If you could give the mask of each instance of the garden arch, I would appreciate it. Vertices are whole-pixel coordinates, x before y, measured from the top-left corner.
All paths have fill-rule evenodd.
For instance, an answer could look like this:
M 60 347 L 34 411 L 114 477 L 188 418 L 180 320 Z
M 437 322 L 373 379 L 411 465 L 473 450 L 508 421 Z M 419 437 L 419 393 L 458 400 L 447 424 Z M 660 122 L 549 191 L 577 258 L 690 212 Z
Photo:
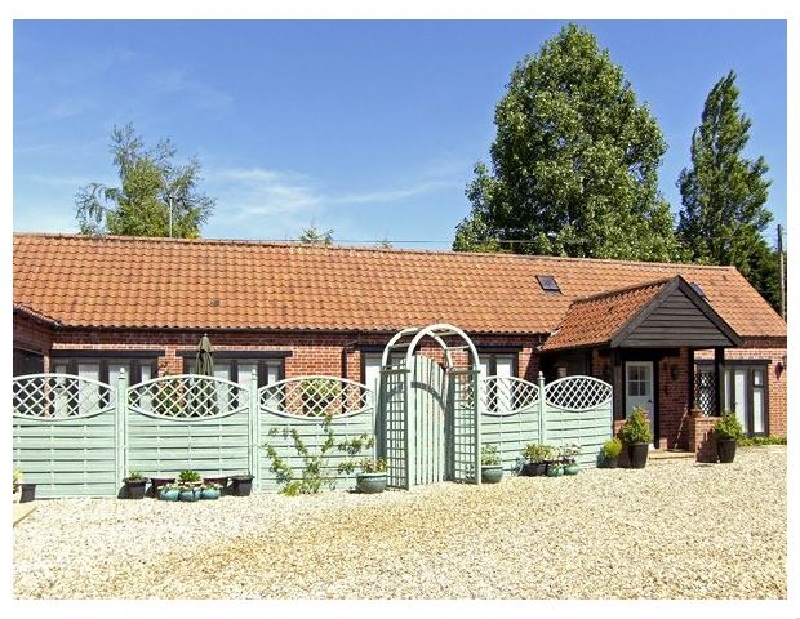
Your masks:
M 436 324 L 425 327 L 414 327 L 401 330 L 386 344 L 381 363 L 378 414 L 375 419 L 378 453 L 387 460 L 389 487 L 405 488 L 447 480 L 480 484 L 480 417 L 478 391 L 478 355 L 473 343 L 463 330 L 449 324 Z M 443 364 L 423 352 L 421 345 L 427 336 L 442 353 Z

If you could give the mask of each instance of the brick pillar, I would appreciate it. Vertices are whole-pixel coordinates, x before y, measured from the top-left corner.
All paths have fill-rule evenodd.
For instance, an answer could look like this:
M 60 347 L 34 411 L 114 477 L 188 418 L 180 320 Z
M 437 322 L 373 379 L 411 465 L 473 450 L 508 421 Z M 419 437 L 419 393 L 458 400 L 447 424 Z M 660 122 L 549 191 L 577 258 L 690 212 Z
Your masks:
M 697 462 L 716 462 L 717 458 L 716 440 L 713 431 L 714 426 L 719 419 L 718 417 L 709 417 L 691 418 L 688 419 L 689 431 L 689 450 L 695 453 Z

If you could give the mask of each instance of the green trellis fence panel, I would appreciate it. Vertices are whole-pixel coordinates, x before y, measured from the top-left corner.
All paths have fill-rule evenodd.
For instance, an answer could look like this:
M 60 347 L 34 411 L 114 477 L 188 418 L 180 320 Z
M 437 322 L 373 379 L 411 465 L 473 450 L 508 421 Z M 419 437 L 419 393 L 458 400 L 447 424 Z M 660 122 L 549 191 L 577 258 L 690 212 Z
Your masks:
M 350 461 L 357 465 L 362 459 L 375 457 L 374 432 L 374 393 L 364 385 L 347 379 L 322 376 L 306 376 L 283 380 L 259 390 L 259 427 L 260 445 L 258 466 L 261 489 L 271 491 L 280 490 L 286 481 L 273 466 L 273 461 L 266 449 L 267 444 L 271 445 L 282 461 L 291 468 L 291 479 L 300 480 L 305 466 L 302 450 L 306 449 L 311 458 L 325 450 L 325 456 L 321 463 L 321 474 L 326 479 L 321 490 L 353 487 L 356 469 L 352 472 L 338 471 L 339 464 Z M 357 452 L 351 453 L 339 448 L 346 440 L 371 437 L 374 443 L 368 446 L 365 442 Z M 329 433 L 332 433 L 332 442 L 328 442 Z
M 13 382 L 13 467 L 23 472 L 23 483 L 36 484 L 36 497 L 47 498 L 70 496 L 105 496 L 117 494 L 123 469 L 117 390 L 110 386 L 92 379 L 72 375 L 50 374 L 36 374 L 16 377 Z
M 482 444 L 494 444 L 498 449 L 504 470 L 518 473 L 523 462 L 522 451 L 527 444 L 546 444 L 558 447 L 570 444 L 580 445 L 581 452 L 576 461 L 583 468 L 596 466 L 604 441 L 611 438 L 613 431 L 612 408 L 612 388 L 610 384 L 590 376 L 573 376 L 546 383 L 540 372 L 538 385 L 522 379 L 493 376 L 481 380 L 482 421 L 481 426 Z

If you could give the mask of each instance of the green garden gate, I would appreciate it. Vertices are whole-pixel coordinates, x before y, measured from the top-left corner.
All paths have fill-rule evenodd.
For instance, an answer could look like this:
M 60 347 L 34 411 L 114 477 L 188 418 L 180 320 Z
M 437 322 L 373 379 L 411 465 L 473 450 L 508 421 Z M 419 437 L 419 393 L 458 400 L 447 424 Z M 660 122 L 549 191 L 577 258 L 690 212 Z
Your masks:
M 400 331 L 387 344 L 382 357 L 378 392 L 379 398 L 375 429 L 378 455 L 387 459 L 388 487 L 405 488 L 448 480 L 480 484 L 480 425 L 478 387 L 477 353 L 469 337 L 458 328 L 447 324 L 437 324 L 422 328 L 411 328 Z M 445 363 L 441 364 L 420 350 L 426 337 L 434 342 L 433 350 L 439 350 Z

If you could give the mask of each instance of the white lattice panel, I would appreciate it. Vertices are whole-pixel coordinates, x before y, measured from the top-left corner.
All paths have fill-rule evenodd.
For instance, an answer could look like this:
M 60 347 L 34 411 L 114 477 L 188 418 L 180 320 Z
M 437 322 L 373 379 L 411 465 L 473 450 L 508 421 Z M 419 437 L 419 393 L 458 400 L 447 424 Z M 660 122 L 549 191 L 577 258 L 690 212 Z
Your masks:
M 613 389 L 611 385 L 597 378 L 586 376 L 573 376 L 554 381 L 545 387 L 545 397 L 547 405 L 566 410 L 573 410 L 577 411 L 594 409 L 611 401 Z
M 260 389 L 259 398 L 261 408 L 266 411 L 308 418 L 330 416 L 334 417 L 357 413 L 373 407 L 373 391 L 361 383 L 342 378 L 325 376 L 307 376 L 282 380 L 274 384 Z
M 196 375 L 179 375 L 159 378 L 144 382 L 128 388 L 128 404 L 131 410 L 166 419 L 201 419 L 226 415 L 233 411 L 245 409 L 249 406 L 249 389 L 236 383 L 220 378 Z
M 94 416 L 103 411 L 114 408 L 116 401 L 116 391 L 113 387 L 95 380 L 72 375 L 58 374 L 37 374 L 18 377 L 13 380 L 13 411 L 15 416 L 34 418 L 74 418 Z
M 539 391 L 538 386 L 521 378 L 491 376 L 483 379 L 483 395 L 484 413 L 494 415 L 509 415 L 535 407 L 538 403 Z

